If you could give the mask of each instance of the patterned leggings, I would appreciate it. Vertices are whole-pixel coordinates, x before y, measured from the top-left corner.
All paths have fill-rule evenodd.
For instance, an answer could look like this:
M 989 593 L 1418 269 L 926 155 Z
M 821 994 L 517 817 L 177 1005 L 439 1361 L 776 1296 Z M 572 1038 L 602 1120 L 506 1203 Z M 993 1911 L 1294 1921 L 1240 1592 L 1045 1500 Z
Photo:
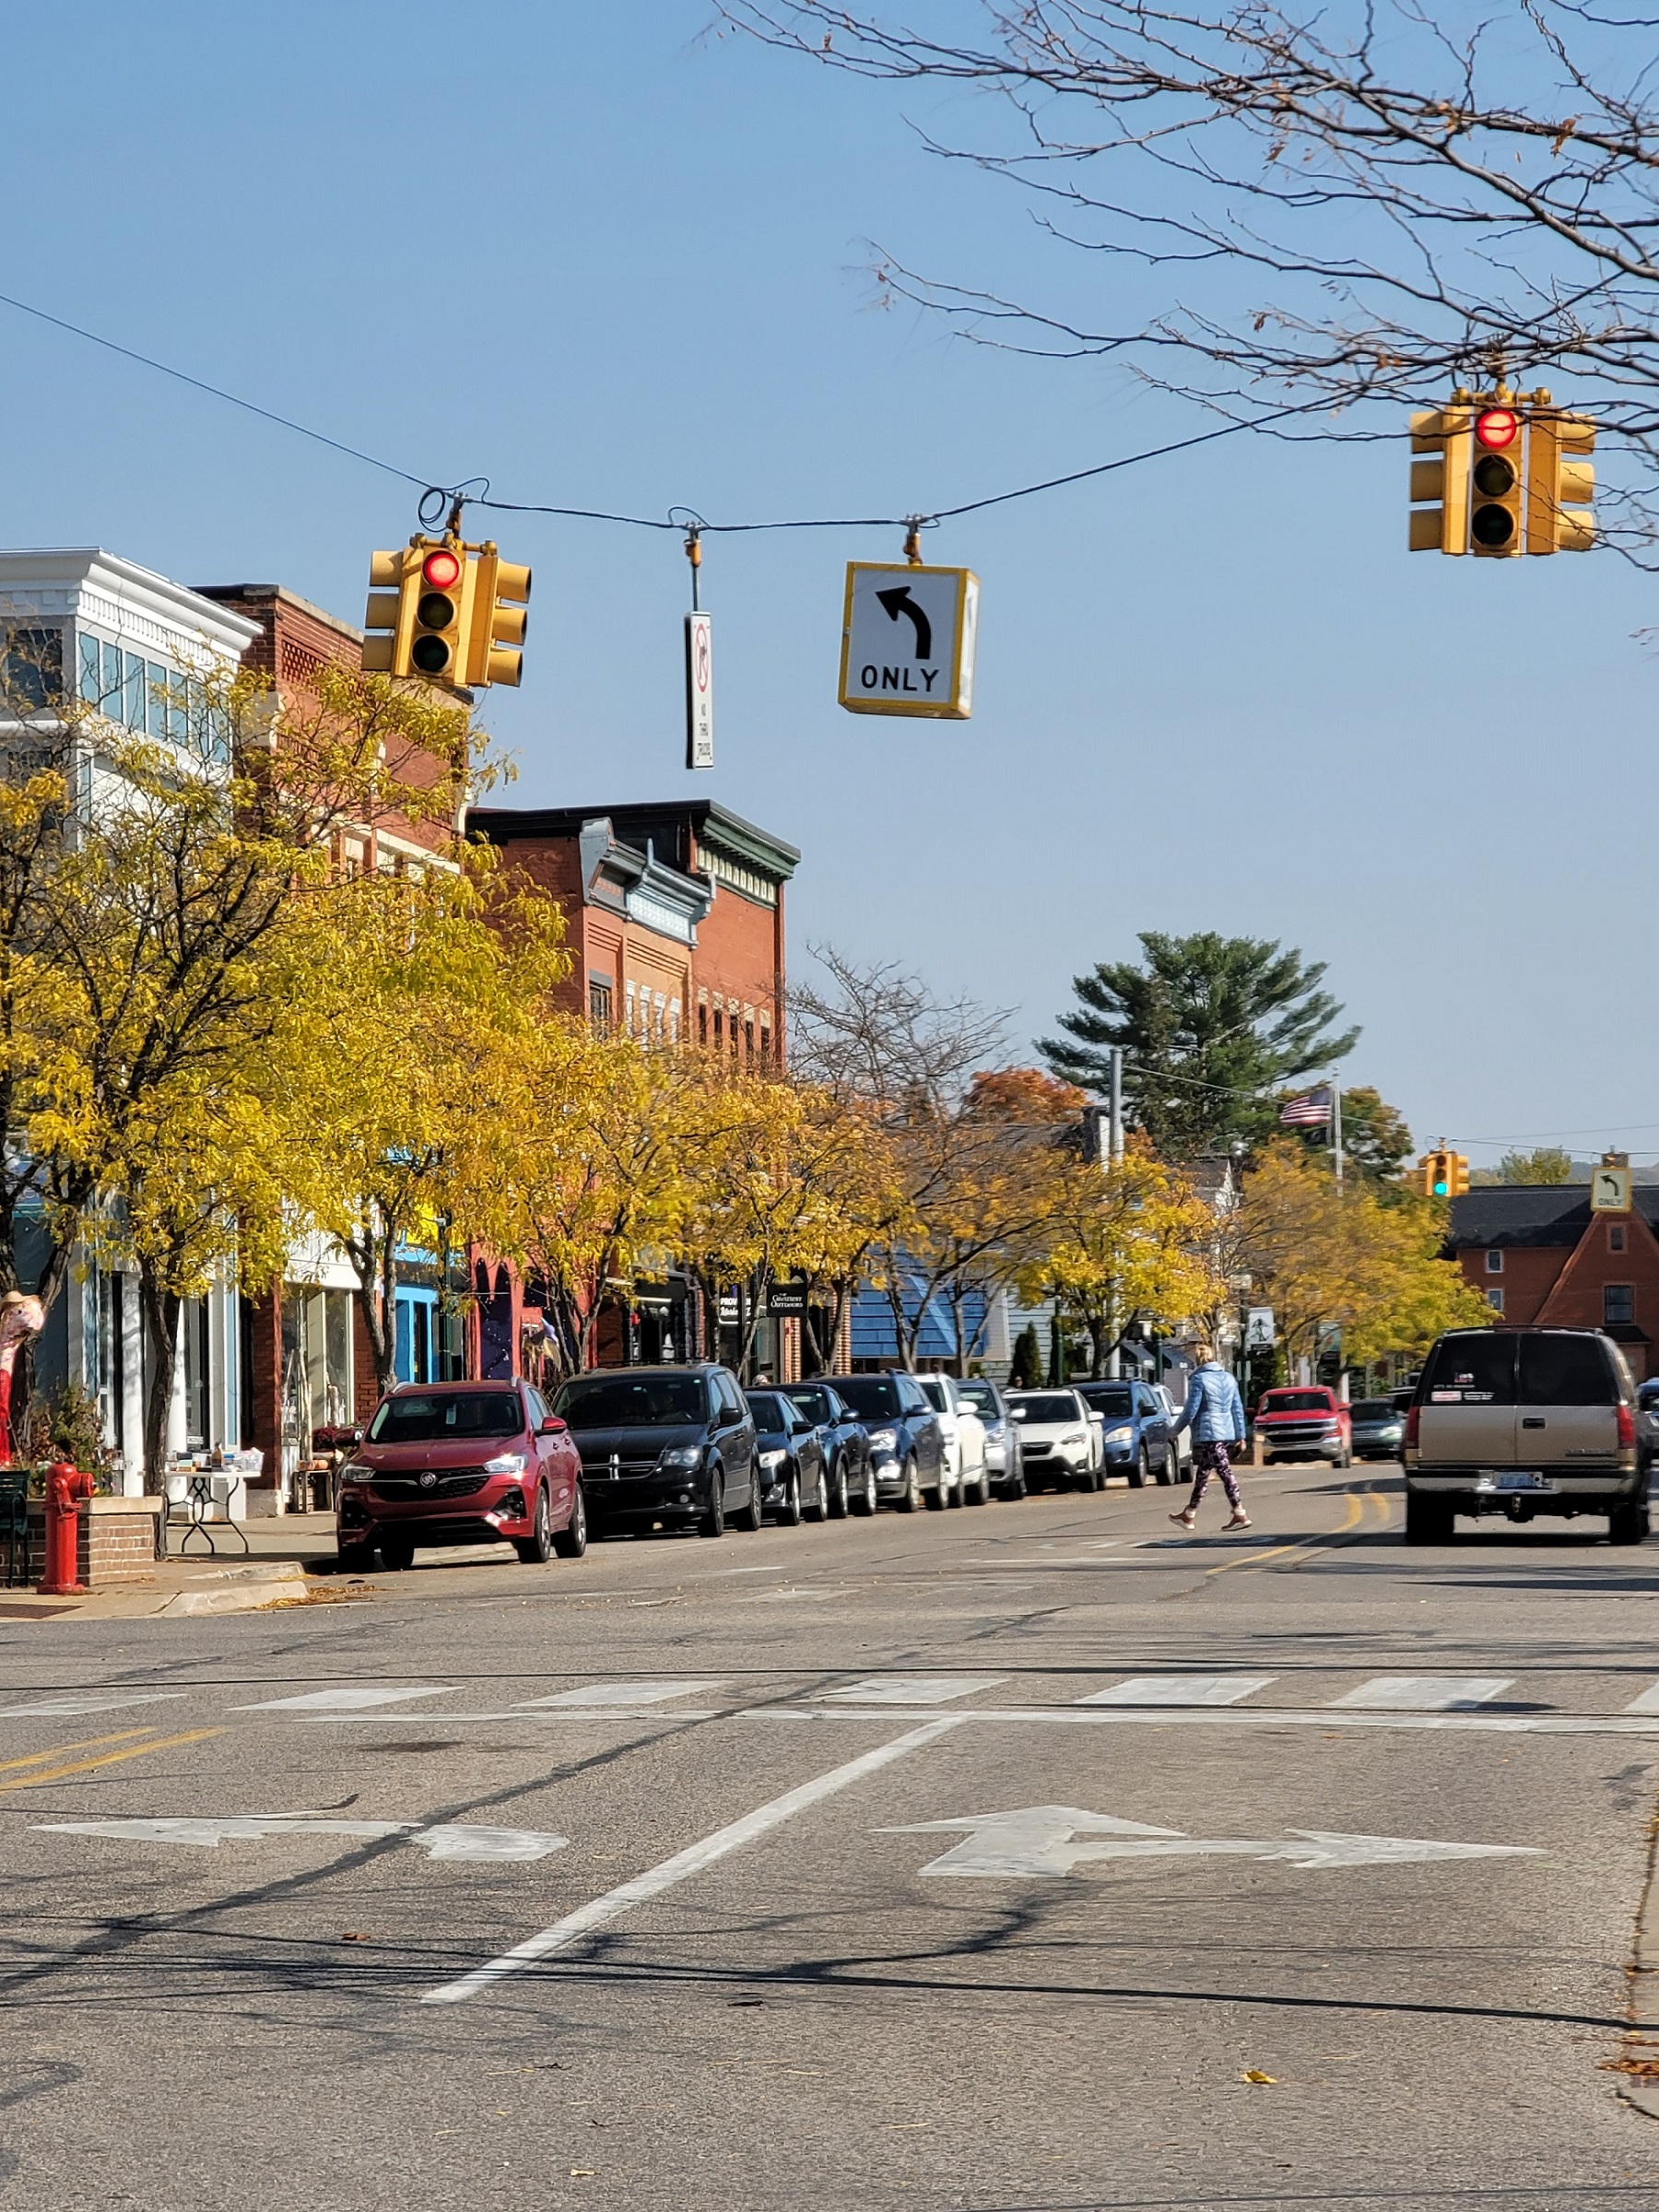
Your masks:
M 1194 1477 L 1188 1512 L 1195 1511 L 1203 1497 L 1212 1474 L 1218 1477 L 1230 1504 L 1235 1512 L 1241 1510 L 1241 1500 L 1238 1481 L 1232 1471 L 1226 1443 L 1220 1441 L 1196 1442 L 1194 1449 Z

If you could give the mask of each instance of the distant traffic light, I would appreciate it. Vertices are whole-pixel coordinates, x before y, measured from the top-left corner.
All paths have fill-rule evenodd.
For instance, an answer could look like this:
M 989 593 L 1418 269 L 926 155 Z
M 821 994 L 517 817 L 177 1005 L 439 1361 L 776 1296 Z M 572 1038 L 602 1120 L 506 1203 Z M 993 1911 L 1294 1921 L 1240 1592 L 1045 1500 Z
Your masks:
M 1525 551 L 1529 554 L 1590 550 L 1594 545 L 1594 464 L 1586 457 L 1594 452 L 1596 427 L 1591 418 L 1546 407 L 1532 414 L 1529 431 L 1525 494 Z
M 522 645 L 527 630 L 525 606 L 531 594 L 531 568 L 501 560 L 493 543 L 486 543 L 479 550 L 472 593 L 465 680 L 471 686 L 500 684 L 518 687 L 522 677 Z
M 1411 449 L 1413 455 L 1437 453 L 1443 457 L 1437 460 L 1412 459 L 1410 476 L 1409 549 L 1461 554 L 1467 550 L 1473 407 L 1455 404 L 1441 409 L 1413 412 L 1411 418 Z
M 1423 1194 L 1442 1198 L 1465 1194 L 1469 1187 L 1467 1158 L 1442 1147 L 1427 1154 L 1418 1162 Z
M 1485 408 L 1475 417 L 1473 430 L 1475 447 L 1469 525 L 1470 549 L 1477 557 L 1517 557 L 1523 550 L 1522 523 L 1523 489 L 1521 465 L 1524 418 L 1513 406 L 1500 406 Z

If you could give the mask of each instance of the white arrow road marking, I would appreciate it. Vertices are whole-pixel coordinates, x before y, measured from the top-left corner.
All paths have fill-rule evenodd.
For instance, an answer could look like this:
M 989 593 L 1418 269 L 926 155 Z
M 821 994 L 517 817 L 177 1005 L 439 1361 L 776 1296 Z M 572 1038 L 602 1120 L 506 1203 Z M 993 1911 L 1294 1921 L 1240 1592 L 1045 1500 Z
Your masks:
M 522 1701 L 524 1709 L 600 1709 L 660 1704 L 691 1694 L 712 1690 L 722 1686 L 720 1679 L 685 1678 L 677 1680 L 635 1680 L 594 1684 Z
M 288 1835 L 324 1835 L 368 1841 L 395 1838 L 422 1848 L 433 1861 L 524 1862 L 541 1859 L 568 1845 L 569 1838 L 545 1832 L 454 1824 L 422 1827 L 418 1822 L 342 1820 L 295 1814 L 159 1818 L 124 1818 L 34 1824 L 40 1831 L 215 1849 L 222 1842 L 258 1841 Z
M 1379 1710 L 1434 1711 L 1470 1710 L 1496 1697 L 1512 1686 L 1512 1677 L 1455 1677 L 1434 1676 L 1384 1676 L 1371 1679 L 1332 1701 L 1335 1707 Z
M 924 1876 L 995 1877 L 1063 1876 L 1081 1865 L 1111 1860 L 1221 1855 L 1285 1862 L 1305 1870 L 1518 1855 L 1546 1855 L 1536 1848 L 1461 1843 L 1291 1830 L 1285 1840 L 1200 1839 L 1069 1806 L 1040 1806 L 881 1830 L 886 1835 L 968 1830 L 966 1840 L 919 1870 Z
M 1641 1693 L 1624 1708 L 1625 1712 L 1633 1714 L 1659 1713 L 1659 1684 L 1655 1684 Z
M 1235 1703 L 1269 1686 L 1276 1677 L 1242 1676 L 1211 1676 L 1193 1674 L 1140 1677 L 1125 1680 L 1076 1701 L 1083 1705 L 1190 1706 L 1222 1706 Z
M 398 1688 L 359 1687 L 344 1687 L 266 1700 L 230 1709 L 249 1712 L 268 1711 L 356 1712 L 389 1705 L 406 1700 L 447 1694 L 449 1686 L 414 1686 Z
M 0 1720 L 90 1713 L 182 1698 L 190 1693 L 183 1691 L 153 1691 L 147 1692 L 72 1693 L 53 1696 L 30 1703 L 0 1710 Z
M 962 1724 L 965 1715 L 942 1716 L 782 1794 L 641 1874 L 610 1890 L 497 1958 L 453 1981 L 424 1994 L 423 2004 L 448 2004 L 466 2000 L 498 1981 L 572 1945 L 639 1905 L 651 1900 L 803 1811 Z
M 820 1693 L 826 1700 L 868 1705 L 925 1706 L 944 1704 L 999 1685 L 1006 1677 L 962 1676 L 911 1676 L 900 1675 L 869 1678 L 854 1685 Z

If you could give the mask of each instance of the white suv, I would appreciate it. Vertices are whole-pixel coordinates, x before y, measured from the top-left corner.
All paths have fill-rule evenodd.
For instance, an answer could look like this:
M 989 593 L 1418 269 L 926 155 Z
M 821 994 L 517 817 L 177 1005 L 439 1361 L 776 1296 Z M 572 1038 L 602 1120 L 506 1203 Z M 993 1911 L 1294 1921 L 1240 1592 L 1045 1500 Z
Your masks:
M 924 1373 L 914 1378 L 939 1418 L 945 1453 L 940 1489 L 954 1488 L 956 1502 L 984 1504 L 991 1495 L 985 1429 L 976 1408 L 957 1380 L 945 1374 Z
M 1022 1458 L 1028 1484 L 1033 1488 L 1042 1481 L 1097 1490 L 1103 1485 L 1101 1424 L 1076 1391 L 1068 1387 L 1009 1393 L 1010 1416 L 1019 1425 Z

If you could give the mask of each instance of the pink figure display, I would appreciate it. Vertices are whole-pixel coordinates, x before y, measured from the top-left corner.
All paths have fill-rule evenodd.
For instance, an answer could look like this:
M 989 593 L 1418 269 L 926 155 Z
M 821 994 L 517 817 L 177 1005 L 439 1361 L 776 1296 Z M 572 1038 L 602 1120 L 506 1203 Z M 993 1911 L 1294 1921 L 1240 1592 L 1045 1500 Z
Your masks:
M 0 1297 L 0 1465 L 12 1463 L 11 1401 L 13 1376 L 17 1355 L 24 1343 L 39 1335 L 45 1325 L 44 1307 L 37 1297 L 10 1290 Z

